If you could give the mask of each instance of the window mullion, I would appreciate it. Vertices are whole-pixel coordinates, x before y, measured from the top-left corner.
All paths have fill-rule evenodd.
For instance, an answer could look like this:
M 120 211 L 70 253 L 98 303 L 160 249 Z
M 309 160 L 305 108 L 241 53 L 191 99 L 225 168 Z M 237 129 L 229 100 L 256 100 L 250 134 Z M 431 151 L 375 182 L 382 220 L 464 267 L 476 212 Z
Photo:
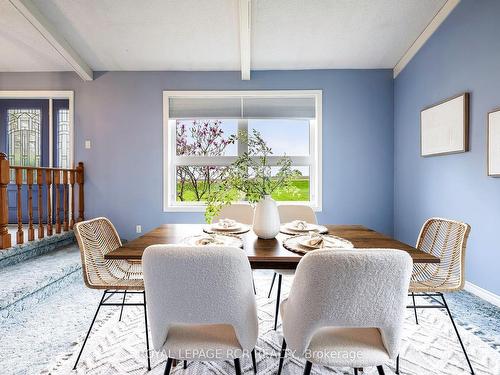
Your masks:
M 239 119 L 238 122 L 238 135 L 239 137 L 240 133 L 244 132 L 248 135 L 248 120 L 246 119 Z M 237 148 L 238 156 L 242 156 L 245 152 L 248 152 L 248 145 L 249 144 L 241 142 L 238 138 L 237 143 Z

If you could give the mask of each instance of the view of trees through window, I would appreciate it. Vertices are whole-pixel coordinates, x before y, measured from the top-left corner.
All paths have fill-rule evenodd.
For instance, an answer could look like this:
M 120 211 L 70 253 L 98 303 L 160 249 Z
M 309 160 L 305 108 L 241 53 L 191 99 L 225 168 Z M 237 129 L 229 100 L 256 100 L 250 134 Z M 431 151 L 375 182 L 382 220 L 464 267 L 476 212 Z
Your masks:
M 238 156 L 238 142 L 236 138 L 238 131 L 238 120 L 176 120 L 176 156 L 198 157 L 208 161 L 207 165 L 181 165 L 176 167 L 176 201 L 205 201 L 211 190 L 221 181 L 225 166 L 217 165 L 217 157 Z M 285 148 L 301 155 L 309 154 L 309 125 L 308 121 L 297 122 L 297 120 L 275 120 L 273 125 L 270 120 L 248 120 L 247 127 L 251 129 L 258 129 L 277 157 L 286 154 Z M 277 190 L 272 195 L 274 199 L 282 201 L 309 201 L 310 195 L 309 166 L 293 166 L 301 173 L 294 182 L 296 189 L 294 194 Z M 296 141 L 292 144 L 286 142 L 290 135 L 301 135 L 301 141 Z M 235 200 L 245 199 L 235 191 Z M 210 158 L 213 158 L 214 163 L 210 164 Z

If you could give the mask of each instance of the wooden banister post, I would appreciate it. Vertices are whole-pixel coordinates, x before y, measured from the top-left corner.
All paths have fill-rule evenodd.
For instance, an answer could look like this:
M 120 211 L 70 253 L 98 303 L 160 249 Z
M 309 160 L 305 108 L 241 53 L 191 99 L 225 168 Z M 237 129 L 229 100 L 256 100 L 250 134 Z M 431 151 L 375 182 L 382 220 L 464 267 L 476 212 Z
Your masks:
M 33 241 L 35 238 L 35 233 L 33 223 L 33 198 L 32 189 L 34 180 L 33 175 L 34 177 L 33 169 L 28 168 L 26 172 L 27 174 L 28 196 L 28 241 Z
M 52 227 L 53 218 L 52 217 L 52 201 L 51 196 L 52 198 L 52 170 L 45 170 L 46 174 L 47 196 L 47 235 L 50 236 L 53 234 Z
M 39 239 L 44 238 L 43 212 L 43 202 L 42 198 L 43 182 L 43 176 L 44 172 L 41 168 L 36 171 L 37 175 L 38 195 L 37 206 L 38 204 L 38 237 Z
M 8 205 L 7 186 L 10 180 L 9 166 L 9 162 L 5 153 L 0 153 L 0 249 L 5 249 L 11 247 L 11 236 L 8 232 Z
M 24 241 L 24 233 L 22 215 L 22 194 L 23 176 L 21 168 L 15 168 L 15 180 L 17 188 L 17 219 L 18 223 L 17 238 L 17 244 L 22 244 Z
M 60 207 L 60 170 L 54 170 L 54 177 L 53 181 L 55 192 L 55 232 L 58 234 L 62 233 L 61 232 Z
M 76 171 L 72 170 L 68 173 L 70 173 L 69 179 L 71 196 L 70 220 L 69 225 L 71 230 L 72 229 L 73 229 L 75 221 L 74 218 L 75 203 L 74 199 L 75 197 L 74 193 L 75 177 Z
M 68 178 L 68 171 L 63 169 L 62 174 L 63 172 L 63 177 L 62 181 L 63 183 L 63 228 L 64 232 L 69 230 L 68 215 L 68 197 L 69 193 Z
M 79 215 L 77 221 L 79 222 L 84 220 L 84 166 L 83 162 L 79 162 L 78 165 L 77 169 L 77 173 L 76 180 L 77 178 L 77 183 L 79 186 L 79 203 L 78 201 L 79 209 Z

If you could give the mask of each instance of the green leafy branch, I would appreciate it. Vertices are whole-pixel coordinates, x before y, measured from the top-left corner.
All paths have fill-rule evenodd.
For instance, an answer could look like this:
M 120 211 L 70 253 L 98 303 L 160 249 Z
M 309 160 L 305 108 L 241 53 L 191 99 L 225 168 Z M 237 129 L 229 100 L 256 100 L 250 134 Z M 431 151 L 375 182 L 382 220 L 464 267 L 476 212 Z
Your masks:
M 237 140 L 245 145 L 247 150 L 221 173 L 221 183 L 209 193 L 207 200 L 207 207 L 205 215 L 206 220 L 209 224 L 214 217 L 218 215 L 223 207 L 237 200 L 246 200 L 251 203 L 257 202 L 265 196 L 278 191 L 287 192 L 296 196 L 300 191 L 291 182 L 300 175 L 299 171 L 293 169 L 291 159 L 284 154 L 273 167 L 269 164 L 269 159 L 273 154 L 272 150 L 266 143 L 259 132 L 254 129 L 251 135 L 244 131 L 239 132 Z M 273 176 L 272 169 L 278 169 Z

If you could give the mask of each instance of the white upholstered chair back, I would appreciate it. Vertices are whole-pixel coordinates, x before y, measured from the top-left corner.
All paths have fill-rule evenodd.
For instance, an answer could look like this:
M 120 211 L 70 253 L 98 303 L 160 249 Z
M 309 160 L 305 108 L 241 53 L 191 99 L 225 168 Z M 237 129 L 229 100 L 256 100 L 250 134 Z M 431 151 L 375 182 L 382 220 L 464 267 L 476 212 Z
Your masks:
M 221 211 L 217 216 L 213 218 L 212 222 L 216 223 L 221 219 L 231 219 L 243 224 L 252 225 L 253 221 L 254 212 L 254 208 L 250 204 L 240 203 L 235 203 L 223 207 Z
M 402 332 L 402 325 L 405 311 L 408 288 L 412 267 L 412 259 L 406 252 L 392 249 L 376 249 L 356 250 L 317 250 L 304 256 L 298 266 L 288 299 L 282 303 L 283 331 L 289 348 L 297 351 L 297 355 L 303 355 L 316 331 L 327 327 L 378 328 L 388 354 L 393 358 L 397 355 Z
M 286 223 L 291 222 L 295 220 L 302 220 L 312 224 L 317 224 L 317 219 L 315 214 L 312 208 L 308 206 L 295 204 L 284 204 L 282 205 L 278 205 L 278 209 L 281 223 Z
M 254 348 L 258 334 L 258 325 L 256 305 L 252 284 L 252 274 L 248 259 L 242 249 L 227 247 L 185 247 L 178 245 L 153 245 L 146 249 L 142 258 L 146 296 L 153 344 L 156 350 L 160 350 L 165 342 L 171 325 L 196 324 L 227 324 L 232 326 L 242 349 L 250 351 Z

